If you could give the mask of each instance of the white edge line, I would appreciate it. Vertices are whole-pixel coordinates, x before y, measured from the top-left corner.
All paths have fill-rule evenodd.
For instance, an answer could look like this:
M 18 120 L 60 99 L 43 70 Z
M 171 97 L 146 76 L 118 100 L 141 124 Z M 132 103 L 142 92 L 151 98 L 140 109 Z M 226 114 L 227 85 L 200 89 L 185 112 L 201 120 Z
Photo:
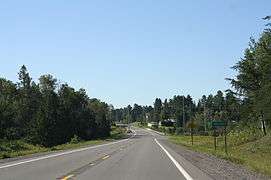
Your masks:
M 157 139 L 155 139 L 155 141 L 167 155 L 177 168 L 183 175 L 186 179 L 187 180 L 193 180 L 193 179 L 180 164 L 176 161 L 164 147 L 159 143 Z
M 37 161 L 43 160 L 60 156 L 67 155 L 74 153 L 85 151 L 91 149 L 93 149 L 106 146 L 115 144 L 127 141 L 136 136 L 136 132 L 134 130 L 134 134 L 130 138 L 118 141 L 105 144 L 98 145 L 84 148 L 73 150 L 65 152 L 52 155 L 49 155 L 37 158 L 31 159 L 10 164 L 6 165 L 0 166 L 0 169 L 2 169 L 17 166 L 24 164 L 25 164 Z

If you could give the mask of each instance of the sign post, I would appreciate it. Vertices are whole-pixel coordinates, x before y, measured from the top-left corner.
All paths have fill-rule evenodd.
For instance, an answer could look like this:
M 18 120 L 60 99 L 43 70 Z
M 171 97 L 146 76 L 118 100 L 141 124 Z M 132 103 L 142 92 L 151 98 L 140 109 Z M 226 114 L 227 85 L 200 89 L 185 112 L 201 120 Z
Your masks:
M 193 119 L 188 125 L 188 128 L 190 128 L 191 133 L 190 131 L 191 135 L 191 143 L 193 147 L 194 144 L 194 130 L 196 127 L 197 126 L 195 122 L 194 121 Z
M 194 144 L 193 131 L 193 128 L 191 128 L 191 139 L 192 147 Z
M 228 154 L 227 141 L 227 126 L 224 127 L 225 141 L 225 152 L 227 156 Z
M 214 130 L 214 141 L 215 151 L 217 148 L 217 138 L 219 135 L 218 131 L 216 131 L 220 128 L 223 128 L 224 129 L 224 133 L 225 137 L 224 136 L 225 148 L 225 152 L 228 156 L 227 140 L 227 123 L 224 121 L 213 121 L 212 124 L 212 126 Z
M 218 133 L 216 129 L 215 128 L 213 134 L 214 140 L 214 144 L 215 152 L 217 149 L 217 138 L 219 134 Z

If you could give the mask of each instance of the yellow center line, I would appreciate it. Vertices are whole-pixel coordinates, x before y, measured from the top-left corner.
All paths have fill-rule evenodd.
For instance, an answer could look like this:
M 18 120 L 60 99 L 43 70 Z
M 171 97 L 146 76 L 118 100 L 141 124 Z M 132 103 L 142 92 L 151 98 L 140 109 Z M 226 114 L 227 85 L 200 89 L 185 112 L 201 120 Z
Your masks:
M 67 176 L 61 179 L 62 180 L 67 180 L 73 177 L 74 177 L 74 175 L 71 175 Z
M 72 174 L 67 176 L 66 176 L 61 179 L 62 180 L 68 180 L 72 178 L 73 177 L 75 176 Z M 105 160 L 109 158 L 110 156 L 111 155 L 107 155 L 103 157 L 102 156 L 102 160 Z M 94 166 L 94 164 L 92 163 L 89 165 Z
M 103 157 L 102 160 L 103 160 L 107 159 L 111 156 L 107 155 Z

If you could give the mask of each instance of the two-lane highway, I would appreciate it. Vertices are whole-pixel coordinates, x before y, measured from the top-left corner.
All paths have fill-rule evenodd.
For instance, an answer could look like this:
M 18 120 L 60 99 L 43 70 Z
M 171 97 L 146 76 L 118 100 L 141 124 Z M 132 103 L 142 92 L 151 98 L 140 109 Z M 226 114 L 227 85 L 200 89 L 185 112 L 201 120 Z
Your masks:
M 0 180 L 51 180 L 60 179 L 99 180 L 173 180 L 212 179 L 171 149 L 165 146 L 161 141 L 164 137 L 153 132 L 141 129 L 135 129 L 136 134 L 132 138 L 108 144 L 59 153 L 56 153 L 36 158 L 23 160 L 0 164 Z

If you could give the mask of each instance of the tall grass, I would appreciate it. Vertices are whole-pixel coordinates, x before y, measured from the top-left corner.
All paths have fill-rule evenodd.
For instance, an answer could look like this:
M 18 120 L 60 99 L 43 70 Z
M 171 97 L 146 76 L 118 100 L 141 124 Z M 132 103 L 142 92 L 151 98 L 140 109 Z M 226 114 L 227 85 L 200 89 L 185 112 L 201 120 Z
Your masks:
M 237 129 L 232 131 L 228 134 L 228 154 L 225 154 L 224 145 L 224 138 L 225 137 L 221 136 L 217 138 L 218 145 L 217 150 L 214 150 L 214 137 L 210 136 L 194 136 L 194 145 L 192 146 L 191 142 L 191 138 L 188 136 L 170 136 L 170 140 L 175 143 L 183 145 L 193 150 L 210 154 L 226 159 L 239 164 L 242 164 L 247 167 L 258 172 L 271 176 L 271 135 L 263 136 L 263 133 L 259 129 L 247 128 L 242 131 Z

